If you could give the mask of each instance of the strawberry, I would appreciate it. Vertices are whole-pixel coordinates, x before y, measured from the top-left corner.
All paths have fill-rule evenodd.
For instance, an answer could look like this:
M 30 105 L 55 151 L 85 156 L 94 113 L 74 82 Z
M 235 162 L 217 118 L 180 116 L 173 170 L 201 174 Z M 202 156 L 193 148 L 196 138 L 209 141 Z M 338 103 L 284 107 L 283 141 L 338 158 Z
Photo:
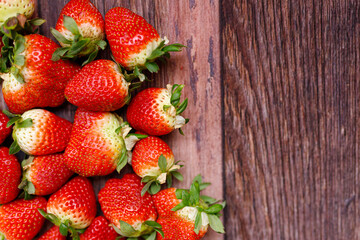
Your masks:
M 60 105 L 65 101 L 64 91 L 67 81 L 79 71 L 79 66 L 69 62 L 61 60 L 56 62 L 51 61 L 51 57 L 54 51 L 58 48 L 57 44 L 48 38 L 37 34 L 28 35 L 24 37 L 18 34 L 15 39 L 14 46 L 8 46 L 9 39 L 6 40 L 7 44 L 2 48 L 2 55 L 3 65 L 8 63 L 4 63 L 5 59 L 9 62 L 13 63 L 9 69 L 1 69 L 8 72 L 0 75 L 4 80 L 2 88 L 4 99 L 11 112 L 19 114 L 36 107 L 55 107 Z
M 8 126 L 14 124 L 13 137 L 14 141 L 10 148 L 10 154 L 17 153 L 20 149 L 28 155 L 44 155 L 51 154 L 63 151 L 66 147 L 69 141 L 72 126 L 71 122 L 57 116 L 49 111 L 41 109 L 35 109 L 24 112 L 22 115 L 15 115 L 5 111 L 3 112 L 13 118 L 8 122 Z
M 115 230 L 111 227 L 109 222 L 103 216 L 99 216 L 94 219 L 89 227 L 88 227 L 84 233 L 80 235 L 80 240 L 96 240 L 100 239 L 105 240 L 116 240 L 118 236 L 118 235 Z M 126 239 L 122 238 L 120 239 L 124 240 Z
M 188 120 L 179 115 L 181 113 L 186 109 L 188 101 L 186 98 L 181 104 L 180 101 L 181 91 L 185 85 L 179 85 L 175 84 L 174 86 L 168 85 L 167 89 L 163 88 L 148 88 L 138 93 L 132 100 L 127 110 L 127 119 L 132 127 L 147 134 L 157 136 L 167 134 L 178 128 L 182 134 L 180 128 L 187 123 Z
M 4 204 L 9 202 L 15 199 L 19 192 L 18 186 L 20 182 L 21 174 L 21 168 L 19 163 L 17 159 L 14 155 L 9 155 L 9 149 L 5 147 L 0 147 L 0 172 L 2 173 L 2 177 L 0 181 L 0 204 Z
M 102 15 L 94 5 L 88 0 L 71 0 L 63 8 L 58 19 L 55 29 L 51 29 L 51 31 L 54 36 L 59 42 L 63 48 L 58 49 L 53 56 L 53 60 L 57 61 L 61 58 L 66 59 L 71 59 L 84 56 L 90 56 L 83 64 L 84 65 L 92 61 L 96 57 L 99 50 L 102 49 L 104 50 L 106 46 L 104 28 L 104 21 Z
M 164 234 L 164 237 L 160 235 L 158 232 L 156 240 L 160 240 L 198 240 L 202 238 L 205 234 L 206 233 L 206 229 L 202 229 L 197 235 L 194 231 L 194 223 L 175 216 L 171 216 L 164 218 L 160 217 L 157 221 L 162 227 L 162 230 Z
M 55 225 L 60 227 L 60 233 L 64 236 L 66 236 L 69 230 L 74 239 L 79 239 L 78 232 L 89 226 L 96 215 L 96 200 L 94 191 L 91 182 L 86 178 L 78 176 L 72 179 L 50 197 L 47 206 L 47 214 L 45 211 L 39 210 L 44 217 L 55 224 Z
M 189 224 L 193 226 L 193 229 L 197 236 L 200 232 L 201 237 L 207 231 L 208 225 L 217 232 L 224 233 L 224 226 L 219 218 L 220 212 L 225 206 L 225 202 L 219 204 L 216 200 L 210 197 L 200 195 L 200 191 L 207 187 L 210 183 L 203 183 L 200 175 L 195 177 L 189 190 L 185 189 L 179 189 L 171 188 L 163 190 L 153 196 L 154 203 L 160 218 L 178 218 L 183 221 L 185 221 L 185 225 L 189 226 Z M 170 237 L 166 237 L 166 229 L 165 234 L 165 239 L 174 239 Z M 165 224 L 173 225 L 169 222 Z M 192 240 L 197 238 L 188 238 Z M 173 219 L 168 221 L 174 221 Z
M 0 143 L 1 145 L 10 134 L 12 129 L 13 128 L 6 126 L 9 119 L 4 113 L 0 112 Z
M 53 226 L 45 233 L 39 238 L 36 240 L 66 240 L 66 237 L 62 235 L 61 234 L 58 226 Z
M 134 140 L 132 136 L 128 138 L 127 132 L 132 128 L 127 128 L 127 123 L 123 123 L 123 120 L 115 114 L 107 112 L 90 112 L 79 108 L 76 112 L 72 131 L 70 141 L 65 151 L 65 157 L 64 161 L 66 166 L 77 174 L 88 177 L 89 176 L 103 176 L 112 173 L 115 169 L 119 172 L 126 165 L 128 152 L 131 148 L 127 140 Z
M 83 67 L 81 71 L 67 84 L 65 91 L 65 95 L 68 101 L 73 104 L 89 111 L 114 111 L 122 107 L 127 102 L 129 94 L 129 83 L 125 80 L 124 76 L 120 71 L 120 70 L 115 62 L 108 60 L 97 60 Z
M 63 162 L 63 154 L 52 154 L 54 155 L 36 156 L 31 156 L 26 160 L 22 161 L 23 175 L 23 179 L 19 188 L 23 188 L 28 194 L 39 195 L 48 195 L 53 193 L 59 189 L 74 173 L 68 169 Z
M 169 51 L 181 51 L 183 45 L 179 44 L 166 45 L 168 42 L 167 38 L 162 39 L 154 28 L 154 27 L 147 23 L 145 19 L 126 8 L 116 7 L 108 11 L 105 16 L 105 28 L 106 34 L 114 59 L 125 68 L 131 70 L 136 69 L 135 72 L 143 69 L 147 69 L 151 72 L 157 72 L 159 68 L 155 61 L 157 58 L 170 57 Z
M 19 13 L 23 15 L 27 18 L 30 18 L 33 14 L 35 10 L 35 0 L 1 0 L 0 3 L 0 26 L 8 19 L 12 17 L 16 17 Z
M 45 210 L 47 202 L 45 198 L 41 197 L 35 197 L 34 199 L 30 200 L 19 199 L 1 206 L 0 207 L 0 239 L 15 240 L 32 240 L 37 234 L 40 231 L 45 219 L 42 217 L 38 211 L 38 209 Z
M 105 216 L 113 225 L 115 229 L 121 236 L 128 237 L 137 237 L 149 234 L 155 230 L 159 231 L 160 226 L 154 222 L 157 217 L 157 215 L 151 196 L 147 192 L 141 197 L 141 189 L 145 186 L 141 182 L 140 178 L 134 174 L 127 174 L 121 179 L 111 179 L 106 182 L 105 187 L 100 190 L 98 197 L 101 208 Z
M 142 195 L 147 191 L 151 194 L 157 193 L 160 189 L 160 185 L 168 181 L 169 188 L 172 184 L 172 176 L 173 176 L 181 181 L 183 180 L 183 176 L 177 171 L 181 166 L 176 164 L 174 160 L 174 156 L 172 151 L 168 145 L 162 140 L 158 137 L 150 136 L 137 142 L 132 152 L 131 163 L 133 169 L 136 174 L 142 178 L 142 182 L 146 182 L 147 183 L 142 191 Z

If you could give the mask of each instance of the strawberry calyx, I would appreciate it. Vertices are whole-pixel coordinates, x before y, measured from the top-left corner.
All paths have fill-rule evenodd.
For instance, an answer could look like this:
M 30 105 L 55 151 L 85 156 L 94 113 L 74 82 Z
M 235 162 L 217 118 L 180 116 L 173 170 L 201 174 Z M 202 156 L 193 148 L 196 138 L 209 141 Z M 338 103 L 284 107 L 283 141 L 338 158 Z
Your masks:
M 28 175 L 30 166 L 33 164 L 34 157 L 33 156 L 29 156 L 28 158 L 22 161 L 21 165 L 23 169 L 23 178 L 21 182 L 18 187 L 20 189 L 24 190 L 25 195 L 24 199 L 25 197 L 26 200 L 30 198 L 30 195 L 34 195 L 35 193 L 35 187 L 33 183 L 28 179 Z
M 132 129 L 127 121 L 123 122 L 122 122 L 122 118 L 119 117 L 121 120 L 120 119 L 121 125 L 114 131 L 118 134 L 121 135 L 124 140 L 125 144 L 125 149 L 124 147 L 121 151 L 121 155 L 117 162 L 117 167 L 116 169 L 119 174 L 121 170 L 122 170 L 131 158 L 131 151 L 136 142 L 142 139 L 147 137 L 147 135 L 131 133 L 130 132 Z
M 3 113 L 8 116 L 10 120 L 8 121 L 6 126 L 9 127 L 13 125 L 14 125 L 14 130 L 18 129 L 19 128 L 24 128 L 31 127 L 33 124 L 33 120 L 30 118 L 24 119 L 18 114 L 14 114 L 6 110 L 3 110 Z M 15 154 L 21 150 L 19 145 L 18 144 L 16 137 L 14 133 L 16 131 L 13 131 L 13 140 L 14 140 L 9 149 L 9 154 Z
M 0 240 L 5 240 L 6 239 L 3 233 L 0 232 Z
M 178 165 L 179 161 L 176 162 L 172 165 L 168 165 L 167 161 L 164 155 L 162 153 L 158 159 L 158 165 L 160 172 L 161 173 L 156 173 L 156 175 L 147 175 L 140 180 L 144 183 L 146 183 L 141 192 L 141 196 L 142 196 L 147 192 L 152 195 L 153 195 L 159 192 L 161 188 L 161 184 L 164 184 L 166 181 L 169 188 L 172 186 L 172 177 L 176 177 L 175 178 L 180 181 L 183 181 L 183 176 L 178 170 L 184 165 Z
M 52 34 L 63 47 L 59 48 L 53 53 L 52 58 L 53 61 L 57 61 L 61 59 L 78 59 L 79 57 L 83 57 L 87 56 L 87 59 L 82 63 L 82 67 L 83 66 L 89 63 L 95 59 L 100 49 L 103 50 L 105 49 L 107 44 L 106 41 L 97 39 L 87 38 L 83 37 L 79 30 L 78 26 L 73 18 L 68 16 L 64 15 L 64 27 L 68 30 L 74 35 L 73 39 L 68 39 L 58 31 L 51 27 L 51 32 Z
M 168 84 L 167 88 L 171 96 L 170 101 L 171 105 L 165 105 L 163 106 L 163 110 L 170 116 L 175 117 L 175 129 L 179 129 L 179 132 L 183 135 L 184 135 L 183 130 L 182 132 L 181 127 L 188 123 L 190 119 L 185 119 L 185 118 L 179 115 L 180 114 L 187 108 L 188 102 L 188 98 L 187 98 L 182 102 L 180 102 L 181 94 L 182 94 L 182 90 L 184 87 L 183 83 L 182 85 L 176 84 L 172 85 Z
M 51 213 L 47 213 L 42 209 L 39 208 L 38 210 L 41 215 L 46 219 L 53 223 L 55 225 L 59 227 L 60 234 L 66 237 L 70 232 L 72 239 L 77 240 L 79 240 L 79 234 L 84 233 L 85 229 L 77 229 L 73 227 L 71 221 L 69 220 L 68 219 L 63 222 L 55 215 Z
M 169 41 L 165 36 L 164 38 L 160 43 L 157 48 L 153 50 L 150 56 L 146 58 L 146 62 L 142 68 L 147 70 L 152 73 L 157 73 L 159 69 L 158 65 L 155 61 L 159 59 L 159 60 L 163 61 L 170 58 L 170 52 L 178 52 L 182 50 L 182 48 L 187 47 L 183 45 L 178 43 L 167 45 Z
M 164 236 L 164 234 L 162 230 L 162 226 L 158 223 L 154 221 L 149 220 L 142 223 L 138 229 L 136 229 L 131 225 L 125 221 L 119 220 L 120 226 L 120 228 L 119 228 L 113 224 L 112 225 L 116 232 L 123 237 L 127 237 L 127 239 L 134 240 L 135 240 L 139 239 L 139 237 L 143 238 L 146 240 L 155 240 L 156 238 L 156 234 L 157 232 L 163 236 Z
M 220 219 L 220 211 L 225 208 L 226 202 L 219 203 L 219 201 L 208 196 L 204 196 L 200 195 L 200 191 L 201 191 L 211 184 L 209 183 L 203 183 L 201 175 L 197 175 L 194 179 L 189 189 L 177 189 L 175 192 L 177 200 L 178 199 L 182 201 L 170 210 L 176 211 L 179 215 L 195 222 L 194 232 L 198 234 L 201 228 L 208 225 L 215 231 L 219 233 L 225 233 L 223 224 Z
M 36 18 L 28 20 L 24 14 L 17 14 L 17 16 L 11 17 L 9 18 L 2 24 L 0 29 L 2 34 L 10 38 L 11 39 L 15 39 L 16 35 L 19 34 L 25 35 L 28 34 L 37 33 L 38 31 L 38 27 L 42 25 L 42 24 L 46 22 L 46 20 L 40 18 Z

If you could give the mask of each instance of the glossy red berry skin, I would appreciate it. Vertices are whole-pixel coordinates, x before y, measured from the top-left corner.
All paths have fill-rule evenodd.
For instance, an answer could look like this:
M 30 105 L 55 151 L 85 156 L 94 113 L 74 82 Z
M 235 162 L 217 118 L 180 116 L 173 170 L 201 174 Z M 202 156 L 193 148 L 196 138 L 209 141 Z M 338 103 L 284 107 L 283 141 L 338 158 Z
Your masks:
M 5 147 L 0 147 L 0 171 L 2 175 L 0 179 L 0 204 L 4 204 L 9 202 L 15 199 L 19 192 L 18 186 L 21 180 L 21 167 L 17 159 L 14 155 L 9 155 L 9 149 Z
M 53 226 L 39 238 L 36 240 L 66 240 L 66 237 L 62 235 L 61 234 L 58 226 Z
M 1 145 L 10 134 L 12 129 L 11 127 L 6 127 L 7 123 L 9 120 L 9 119 L 4 113 L 0 112 L 0 143 Z
M 102 216 L 98 216 L 93 220 L 91 224 L 86 230 L 83 234 L 80 235 L 80 240 L 96 240 L 100 239 L 105 240 L 115 240 L 119 236 L 110 224 L 106 219 L 106 218 Z M 126 238 L 120 238 L 123 240 Z
M 45 210 L 47 203 L 45 198 L 41 197 L 36 197 L 30 200 L 19 199 L 9 203 L 0 206 L 0 232 L 4 235 L 7 240 L 32 240 L 37 234 L 41 229 L 45 221 L 45 220 L 39 212 L 38 209 Z

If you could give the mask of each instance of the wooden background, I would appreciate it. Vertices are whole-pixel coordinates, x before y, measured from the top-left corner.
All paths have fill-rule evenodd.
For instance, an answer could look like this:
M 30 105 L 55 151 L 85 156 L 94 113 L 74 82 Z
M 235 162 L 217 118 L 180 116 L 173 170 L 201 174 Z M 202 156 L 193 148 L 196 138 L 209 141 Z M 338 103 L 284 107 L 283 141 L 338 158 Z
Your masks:
M 164 138 L 171 146 L 177 159 L 183 160 L 186 165 L 182 171 L 187 179 L 176 186 L 188 186 L 192 178 L 199 173 L 214 184 L 205 192 L 215 197 L 225 199 L 228 205 L 224 213 L 227 234 L 223 236 L 210 231 L 205 240 L 268 239 L 360 239 L 360 209 L 359 205 L 360 153 L 360 2 L 356 0 L 187 0 L 174 1 L 170 0 L 140 1 L 92 0 L 103 15 L 111 8 L 117 6 L 127 7 L 141 15 L 153 25 L 162 36 L 167 36 L 171 42 L 180 42 L 188 46 L 184 52 L 173 54 L 169 62 L 162 66 L 159 74 L 150 76 L 155 80 L 147 86 L 164 86 L 168 83 L 186 83 L 185 96 L 189 98 L 189 106 L 184 115 L 192 120 L 184 128 L 185 138 L 174 132 Z M 40 32 L 50 37 L 49 28 L 54 27 L 61 9 L 67 1 L 61 0 L 38 0 L 38 15 L 48 20 Z M 53 111 L 69 119 L 73 118 L 75 108 L 67 104 Z M 92 178 L 97 192 L 108 178 L 120 175 L 115 174 L 102 178 Z M 109 58 L 109 50 L 100 56 Z

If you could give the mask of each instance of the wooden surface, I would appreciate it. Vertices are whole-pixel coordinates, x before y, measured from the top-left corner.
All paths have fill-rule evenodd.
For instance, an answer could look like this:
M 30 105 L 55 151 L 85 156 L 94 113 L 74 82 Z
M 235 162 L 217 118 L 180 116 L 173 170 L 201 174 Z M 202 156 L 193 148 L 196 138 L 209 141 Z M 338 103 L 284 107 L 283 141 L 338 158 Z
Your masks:
M 224 140 L 225 194 L 228 205 L 226 212 L 227 239 L 360 239 L 360 205 L 359 192 L 360 168 L 360 1 L 316 0 L 286 0 L 282 1 L 266 0 L 252 1 L 248 0 L 222 1 L 221 10 L 221 45 L 222 57 L 221 62 L 224 91 Z
M 184 52 L 173 54 L 171 60 L 162 66 L 159 74 L 150 76 L 155 80 L 147 86 L 164 86 L 168 83 L 186 83 L 185 96 L 189 98 L 189 106 L 184 115 L 192 120 L 184 129 L 185 138 L 176 133 L 164 138 L 172 147 L 177 159 L 183 160 L 186 166 L 182 171 L 186 177 L 185 181 L 176 186 L 187 186 L 192 178 L 199 173 L 214 184 L 205 192 L 215 197 L 226 199 L 228 204 L 224 218 L 227 234 L 223 236 L 211 232 L 204 238 L 208 240 L 267 239 L 360 239 L 359 211 L 360 149 L 360 2 L 356 0 L 283 0 L 238 0 L 140 1 L 92 0 L 103 15 L 114 6 L 127 7 L 139 14 L 155 26 L 161 35 L 166 36 L 173 42 L 185 43 L 188 47 Z M 49 28 L 54 26 L 61 9 L 67 1 L 61 0 L 38 0 L 38 15 L 48 20 L 40 31 L 50 37 Z M 75 108 L 68 103 L 52 111 L 69 119 L 73 118 Z M 97 192 L 110 177 L 120 177 L 124 174 L 92 179 Z M 109 58 L 109 50 L 100 56 Z
M 144 87 L 154 86 L 165 87 L 169 83 L 185 84 L 184 98 L 189 97 L 189 105 L 183 116 L 190 118 L 189 124 L 183 128 L 185 136 L 181 136 L 177 131 L 163 138 L 172 147 L 176 160 L 182 160 L 185 166 L 181 171 L 185 177 L 184 182 L 175 184 L 181 187 L 188 187 L 195 176 L 200 173 L 204 176 L 204 181 L 211 181 L 212 185 L 204 193 L 223 200 L 222 161 L 222 126 L 220 64 L 220 45 L 219 24 L 203 24 L 219 18 L 219 3 L 215 1 L 165 1 L 161 0 L 155 1 L 143 1 L 91 0 L 103 15 L 110 9 L 117 6 L 127 7 L 144 18 L 157 29 L 161 36 L 167 36 L 172 43 L 177 42 L 182 43 L 188 46 L 183 52 L 173 54 L 169 62 L 160 66 L 161 70 L 158 74 L 149 75 L 154 81 Z M 61 10 L 68 0 L 37 0 L 37 15 L 48 21 L 41 27 L 40 33 L 51 38 L 50 27 L 54 27 Z M 49 110 L 72 121 L 76 107 L 65 104 L 59 108 Z M 120 175 L 116 173 L 105 177 L 92 178 L 96 193 L 104 186 L 107 179 L 121 176 L 132 169 L 128 166 Z M 220 234 L 210 231 L 204 239 L 213 240 L 224 239 Z M 110 58 L 110 51 L 108 47 L 106 52 L 102 53 L 100 57 L 105 58 Z M 118 111 L 120 115 L 125 116 L 126 107 Z M 5 106 L 2 98 L 1 107 Z

